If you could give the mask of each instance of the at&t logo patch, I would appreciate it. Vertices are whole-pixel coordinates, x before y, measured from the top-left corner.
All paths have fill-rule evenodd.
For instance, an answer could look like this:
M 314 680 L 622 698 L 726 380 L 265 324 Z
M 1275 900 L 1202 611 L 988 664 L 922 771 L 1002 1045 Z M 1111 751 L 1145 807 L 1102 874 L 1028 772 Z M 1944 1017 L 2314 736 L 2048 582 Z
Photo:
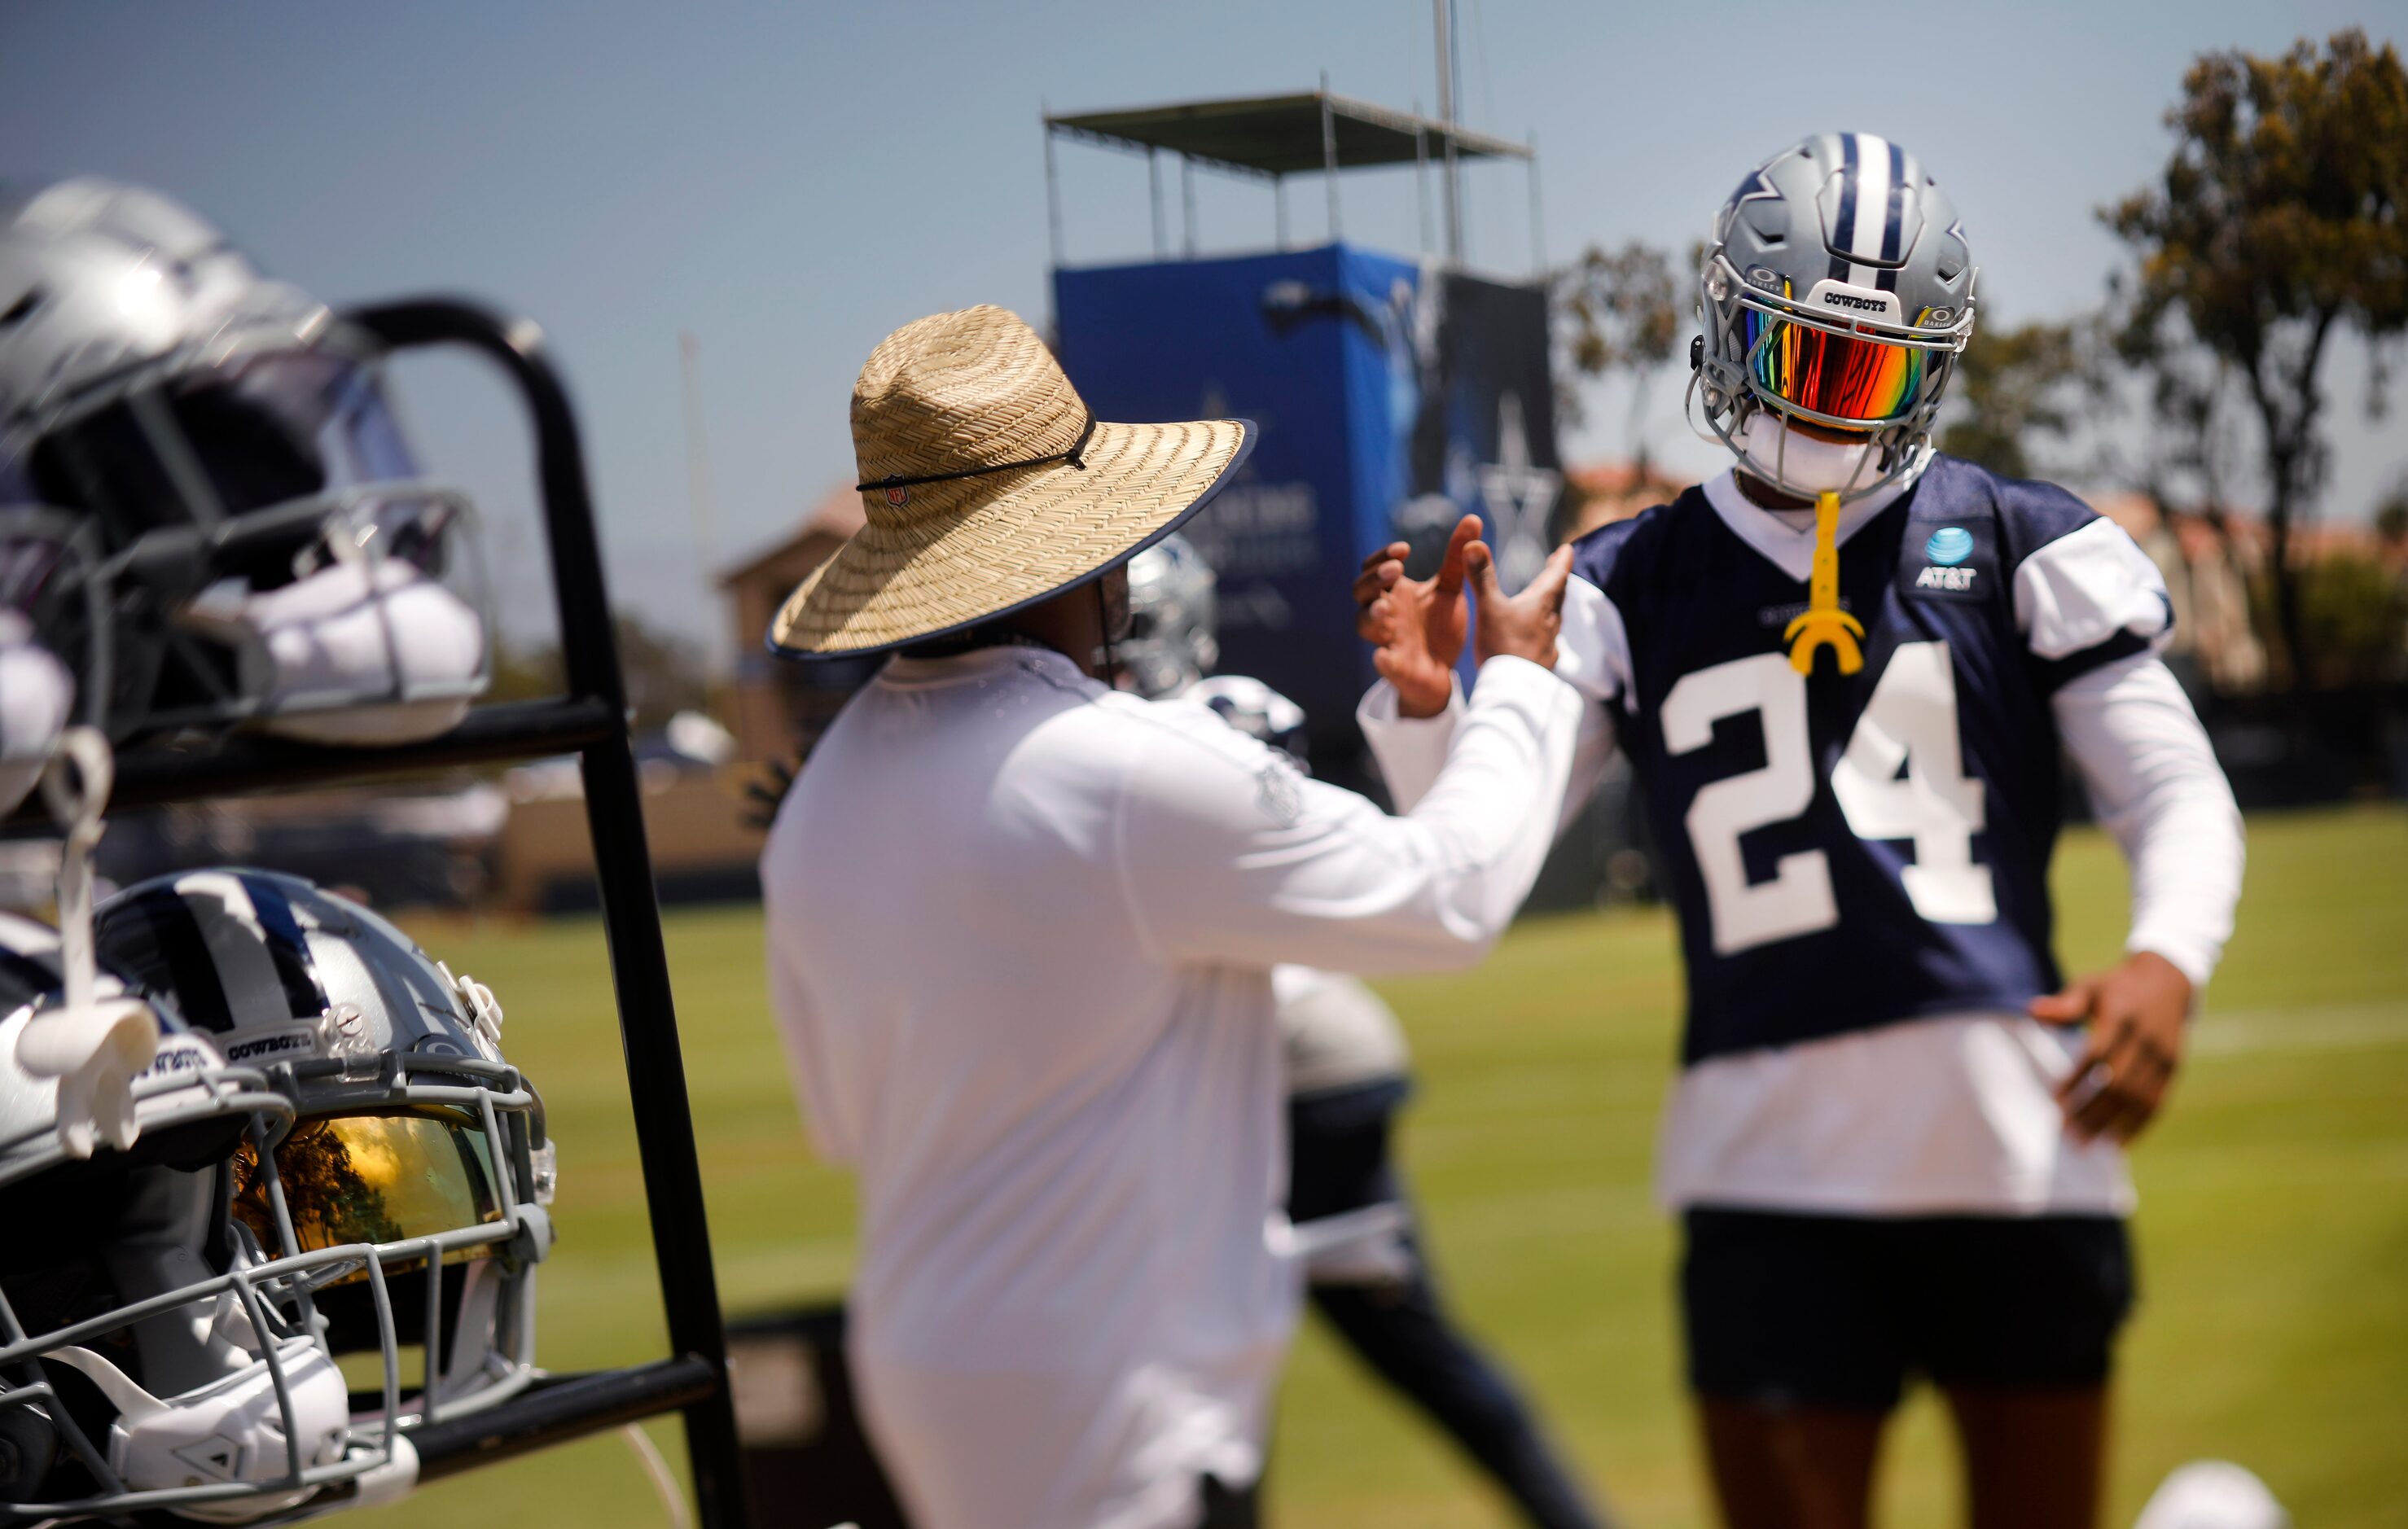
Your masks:
M 1978 568 L 1931 565 L 1921 570 L 1915 581 L 1916 589 L 1960 592 L 1972 589 Z

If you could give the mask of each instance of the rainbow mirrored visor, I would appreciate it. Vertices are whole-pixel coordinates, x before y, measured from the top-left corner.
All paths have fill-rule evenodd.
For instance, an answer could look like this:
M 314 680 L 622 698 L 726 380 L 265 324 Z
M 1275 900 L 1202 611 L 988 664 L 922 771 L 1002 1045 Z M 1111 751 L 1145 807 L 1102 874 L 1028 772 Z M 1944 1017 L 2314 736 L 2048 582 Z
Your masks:
M 1774 316 L 1749 306 L 1742 307 L 1748 375 L 1760 394 L 1819 417 L 1879 427 L 1912 415 L 1920 401 L 1935 358 L 1930 349 L 1836 333 Z

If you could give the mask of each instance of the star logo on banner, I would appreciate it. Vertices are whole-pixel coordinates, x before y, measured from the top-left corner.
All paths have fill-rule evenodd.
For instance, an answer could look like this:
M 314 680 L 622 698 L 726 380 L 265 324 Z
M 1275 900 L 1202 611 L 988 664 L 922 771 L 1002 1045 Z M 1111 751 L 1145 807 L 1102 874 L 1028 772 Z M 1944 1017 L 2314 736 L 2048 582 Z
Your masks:
M 1493 529 L 1500 584 L 1508 593 L 1517 593 L 1541 572 L 1548 553 L 1548 523 L 1564 480 L 1560 472 L 1530 463 L 1525 411 L 1518 393 L 1502 393 L 1498 405 L 1498 462 L 1478 468 L 1480 493 Z

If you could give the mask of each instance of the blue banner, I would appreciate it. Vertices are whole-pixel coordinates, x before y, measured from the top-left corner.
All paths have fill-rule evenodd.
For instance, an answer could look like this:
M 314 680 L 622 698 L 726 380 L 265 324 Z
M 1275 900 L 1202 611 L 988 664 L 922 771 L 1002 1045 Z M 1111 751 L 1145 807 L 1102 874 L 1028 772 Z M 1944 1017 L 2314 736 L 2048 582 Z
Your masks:
M 1259 677 L 1305 707 L 1315 754 L 1331 759 L 1356 748 L 1352 708 L 1373 677 L 1368 651 L 1354 635 L 1349 587 L 1366 553 L 1399 536 L 1416 545 L 1419 574 L 1461 512 L 1482 513 L 1510 588 L 1527 579 L 1549 546 L 1558 491 L 1543 293 L 1426 269 L 1396 258 L 1341 244 L 1278 254 L 1054 272 L 1058 351 L 1067 373 L 1099 418 L 1139 422 L 1235 416 L 1255 421 L 1261 437 L 1243 473 L 1186 530 L 1218 575 L 1224 671 Z

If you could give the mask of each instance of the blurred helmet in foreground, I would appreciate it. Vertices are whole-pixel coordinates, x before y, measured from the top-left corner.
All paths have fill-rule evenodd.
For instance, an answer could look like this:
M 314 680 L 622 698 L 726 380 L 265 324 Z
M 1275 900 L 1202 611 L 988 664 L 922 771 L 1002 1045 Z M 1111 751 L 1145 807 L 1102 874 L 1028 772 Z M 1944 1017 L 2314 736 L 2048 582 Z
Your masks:
M 116 738 L 248 722 L 321 743 L 379 743 L 436 735 L 453 724 L 487 677 L 483 579 L 467 498 L 423 481 L 384 391 L 379 346 L 295 288 L 265 279 L 209 224 L 159 194 L 93 179 L 0 190 L 0 604 L 25 612 L 77 679 L 79 715 Z

